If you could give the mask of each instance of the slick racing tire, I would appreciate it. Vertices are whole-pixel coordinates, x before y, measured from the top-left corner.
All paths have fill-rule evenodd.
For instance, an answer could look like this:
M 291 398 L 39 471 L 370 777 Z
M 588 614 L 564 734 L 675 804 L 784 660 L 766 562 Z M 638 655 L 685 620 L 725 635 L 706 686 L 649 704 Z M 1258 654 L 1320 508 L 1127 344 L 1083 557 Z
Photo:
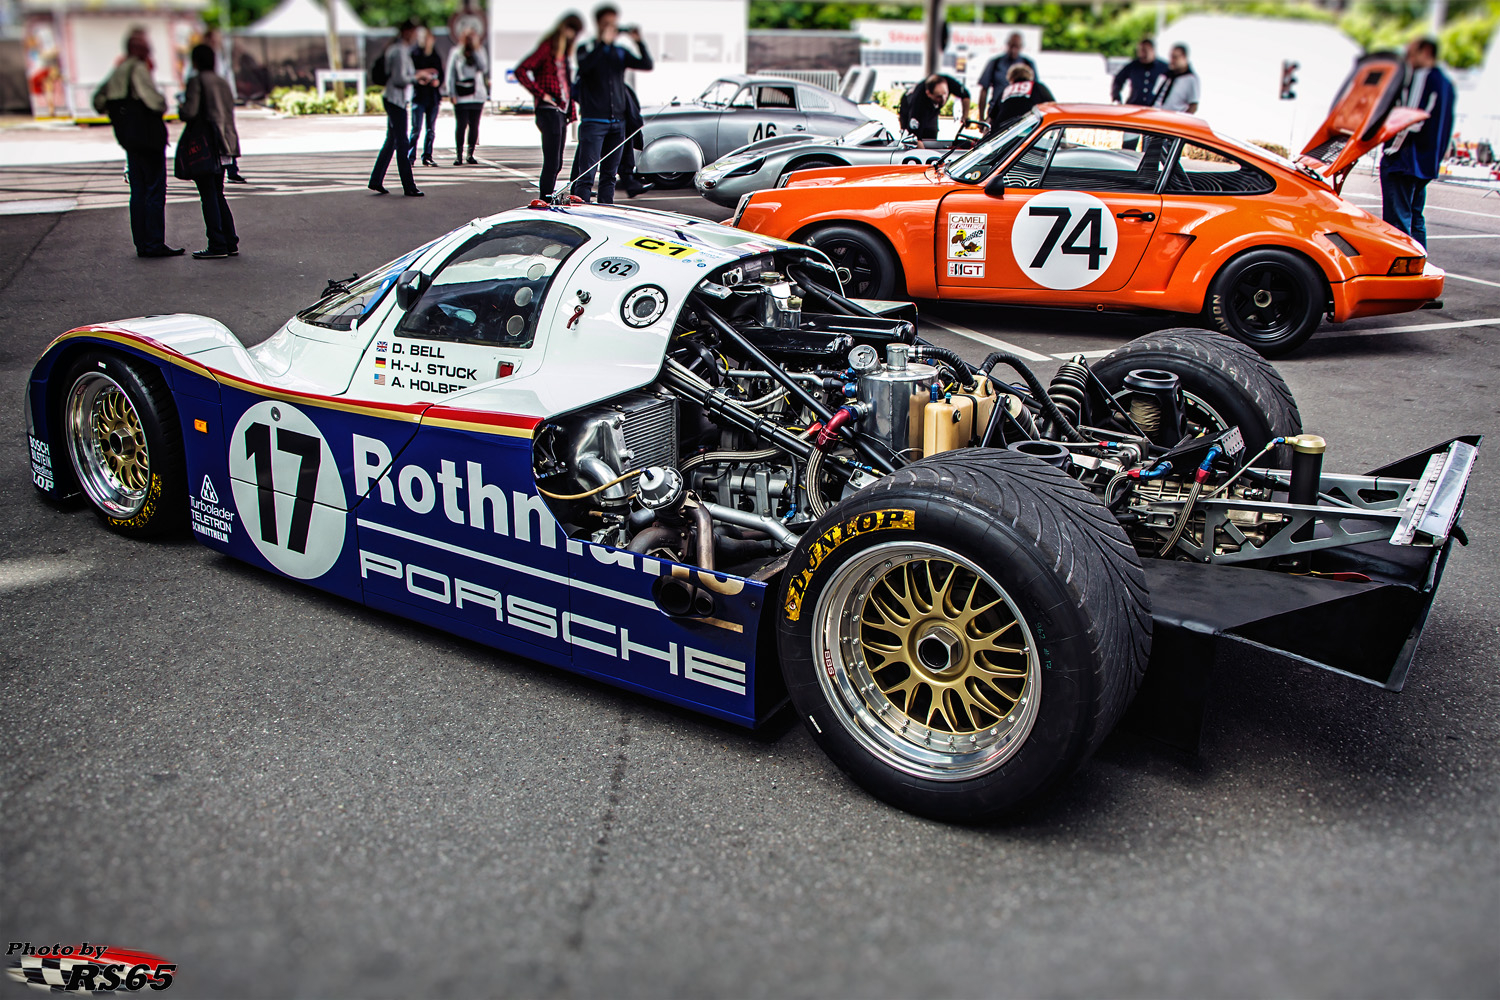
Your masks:
M 1214 278 L 1209 291 L 1209 315 L 1220 330 L 1242 341 L 1266 357 L 1279 357 L 1291 352 L 1312 336 L 1326 310 L 1327 297 L 1322 274 L 1302 256 L 1285 250 L 1266 248 L 1249 251 L 1231 260 Z
M 1303 426 L 1293 394 L 1274 366 L 1253 350 L 1232 337 L 1208 330 L 1181 328 L 1161 331 L 1133 340 L 1093 365 L 1093 372 L 1112 394 L 1122 394 L 1124 378 L 1134 369 L 1162 369 L 1178 375 L 1184 398 L 1184 407 L 1189 424 L 1212 430 L 1239 426 L 1250 458 L 1274 437 L 1300 435 Z M 1286 446 L 1278 446 L 1266 458 L 1274 467 L 1286 467 L 1290 457 Z
M 904 283 L 898 259 L 884 239 L 869 230 L 850 225 L 826 225 L 812 230 L 805 235 L 803 242 L 824 252 L 839 271 L 844 284 L 844 294 L 852 298 L 889 299 L 899 294 Z
M 168 388 L 158 372 L 146 364 L 104 352 L 89 352 L 77 361 L 67 375 L 59 414 L 72 470 L 87 501 L 110 529 L 131 537 L 149 537 L 180 528 L 186 521 L 187 486 L 179 419 Z
M 793 172 L 805 170 L 821 169 L 847 165 L 830 158 L 813 158 L 798 163 L 794 166 L 783 172 L 778 181 L 778 187 Z
M 813 738 L 853 780 L 880 799 L 919 815 L 953 822 L 991 822 L 1051 790 L 1083 763 L 1120 719 L 1139 684 L 1148 661 L 1152 620 L 1144 576 L 1133 547 L 1114 518 L 1089 491 L 1060 470 L 1028 455 L 978 449 L 913 463 L 835 506 L 806 532 L 786 568 L 778 620 L 778 648 L 791 700 Z

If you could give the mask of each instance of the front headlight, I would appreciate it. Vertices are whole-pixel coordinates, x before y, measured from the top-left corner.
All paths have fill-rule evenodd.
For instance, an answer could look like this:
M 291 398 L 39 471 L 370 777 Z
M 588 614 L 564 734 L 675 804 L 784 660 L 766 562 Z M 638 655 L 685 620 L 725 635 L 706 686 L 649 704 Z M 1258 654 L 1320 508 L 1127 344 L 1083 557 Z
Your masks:
M 747 207 L 749 202 L 753 196 L 754 192 L 750 192 L 741 196 L 738 202 L 735 210 L 730 222 L 731 227 L 737 227 Z
M 1388 276 L 1409 275 L 1420 275 L 1424 273 L 1425 257 L 1415 256 L 1417 257 L 1400 257 L 1395 259 L 1388 270 Z

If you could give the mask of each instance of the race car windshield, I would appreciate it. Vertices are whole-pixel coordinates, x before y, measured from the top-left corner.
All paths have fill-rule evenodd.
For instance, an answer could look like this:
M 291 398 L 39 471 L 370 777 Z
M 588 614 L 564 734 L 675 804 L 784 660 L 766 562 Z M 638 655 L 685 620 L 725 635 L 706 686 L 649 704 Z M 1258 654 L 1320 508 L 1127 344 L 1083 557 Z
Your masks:
M 860 146 L 875 146 L 893 143 L 894 139 L 884 125 L 875 121 L 868 121 L 846 133 L 837 141 L 840 145 L 853 147 Z
M 956 158 L 948 167 L 948 175 L 956 180 L 967 183 L 980 183 L 998 167 L 1041 123 L 1041 116 L 1031 113 L 1013 123 L 962 156 Z
M 310 325 L 339 330 L 350 330 L 378 304 L 387 290 L 406 269 L 436 241 L 430 242 L 356 280 L 340 283 L 340 287 L 297 314 L 297 319 Z
M 699 103 L 707 105 L 724 107 L 729 105 L 740 89 L 740 84 L 726 80 L 718 80 L 709 86 L 698 99 Z

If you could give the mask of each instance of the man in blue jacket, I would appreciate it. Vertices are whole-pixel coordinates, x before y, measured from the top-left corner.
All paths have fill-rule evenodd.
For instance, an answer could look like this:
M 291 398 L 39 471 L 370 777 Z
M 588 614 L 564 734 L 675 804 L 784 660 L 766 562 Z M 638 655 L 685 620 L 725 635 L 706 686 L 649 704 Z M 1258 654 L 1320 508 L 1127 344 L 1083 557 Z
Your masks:
M 1430 117 L 1399 134 L 1387 143 L 1381 165 L 1381 179 L 1384 221 L 1406 232 L 1425 247 L 1428 241 L 1424 214 L 1426 185 L 1437 175 L 1452 136 L 1455 90 L 1451 81 L 1437 65 L 1438 47 L 1436 40 L 1429 37 L 1415 40 L 1407 47 L 1406 78 L 1399 104 L 1428 111 Z
M 1168 64 L 1157 57 L 1153 38 L 1145 37 L 1138 42 L 1136 49 L 1136 58 L 1122 68 L 1115 76 L 1111 90 L 1111 99 L 1116 103 L 1143 106 L 1153 106 L 1158 80 L 1170 70 Z M 1125 87 L 1129 87 L 1129 97 L 1124 96 Z
M 577 48 L 577 76 L 571 92 L 579 107 L 578 143 L 572 170 L 574 195 L 589 201 L 597 166 L 599 173 L 598 203 L 613 204 L 616 181 L 626 136 L 625 123 L 631 112 L 631 95 L 627 93 L 624 75 L 628 69 L 650 71 L 654 64 L 637 28 L 628 32 L 640 55 L 616 43 L 620 33 L 618 9 L 607 4 L 595 9 L 596 36 Z

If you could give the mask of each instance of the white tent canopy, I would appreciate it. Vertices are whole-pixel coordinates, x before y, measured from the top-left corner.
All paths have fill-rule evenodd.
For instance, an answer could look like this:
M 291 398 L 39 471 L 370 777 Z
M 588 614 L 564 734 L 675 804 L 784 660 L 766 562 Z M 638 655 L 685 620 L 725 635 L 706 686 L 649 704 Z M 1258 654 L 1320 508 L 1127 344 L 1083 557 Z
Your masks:
M 264 37 L 325 36 L 328 29 L 326 8 L 316 0 L 283 0 L 275 9 L 252 25 L 236 33 L 240 36 Z M 380 30 L 368 28 L 345 0 L 333 0 L 337 31 L 341 35 L 365 35 L 387 33 Z

